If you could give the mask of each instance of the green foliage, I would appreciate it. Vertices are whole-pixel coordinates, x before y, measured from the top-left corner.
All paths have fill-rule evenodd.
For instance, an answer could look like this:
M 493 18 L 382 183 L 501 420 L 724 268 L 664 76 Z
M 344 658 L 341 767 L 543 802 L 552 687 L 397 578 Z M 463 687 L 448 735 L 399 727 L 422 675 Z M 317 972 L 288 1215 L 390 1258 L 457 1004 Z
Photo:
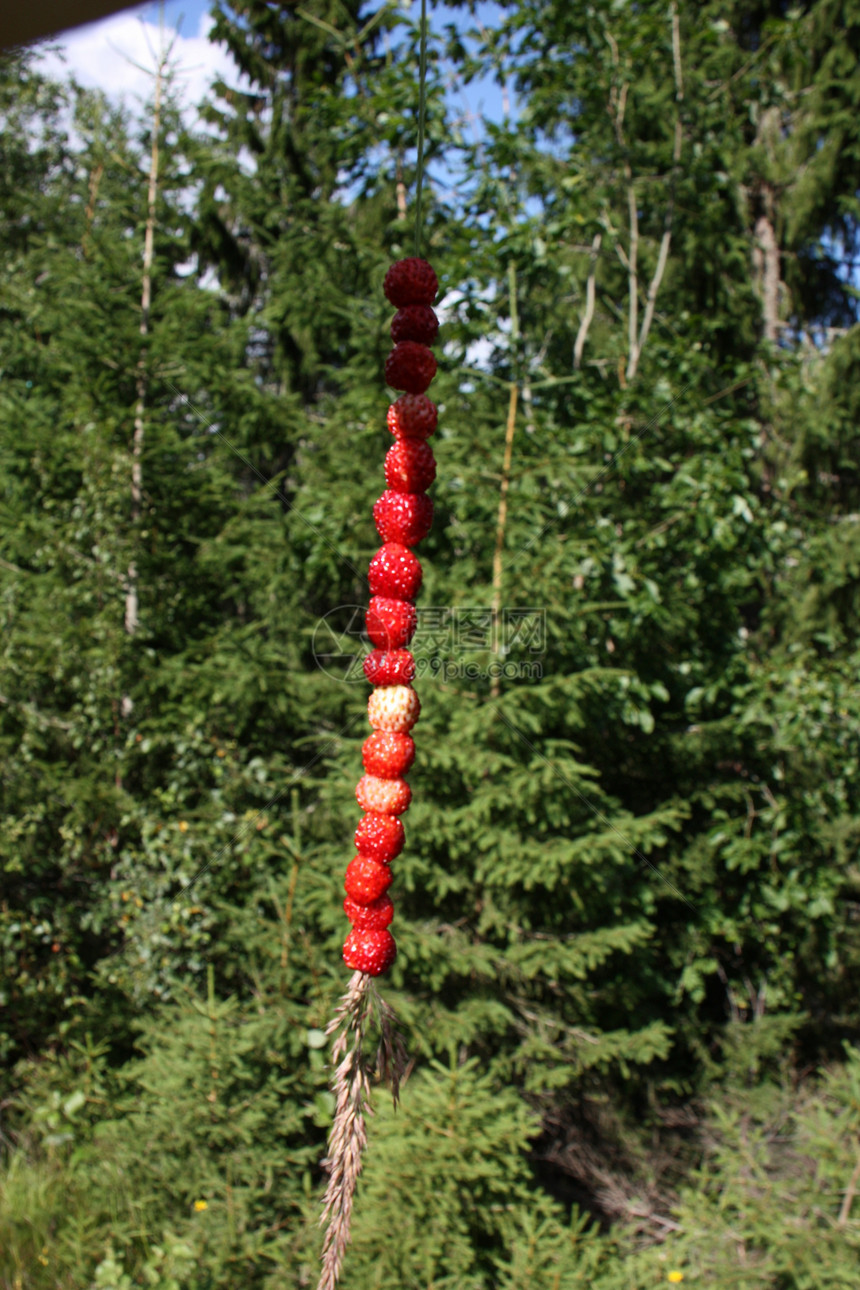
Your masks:
M 427 247 L 443 285 L 435 526 L 426 544 L 417 654 L 422 710 L 406 851 L 396 864 L 398 958 L 389 987 L 419 1065 L 395 1114 L 379 1095 L 344 1286 L 629 1287 L 661 1282 L 669 1270 L 729 1287 L 748 1269 L 778 1290 L 819 1284 L 850 1285 L 856 1058 L 788 1092 L 773 1079 L 838 1059 L 857 1034 L 858 908 L 856 295 L 844 269 L 856 246 L 857 26 L 851 5 L 677 8 L 523 0 L 469 36 L 462 4 L 431 41 Z M 203 138 L 189 135 L 165 85 L 148 328 L 141 334 L 142 260 L 152 123 L 44 79 L 26 55 L 1 67 L 0 400 L 0 652 L 0 1046 L 9 1141 L 0 1176 L 0 1285 L 27 1288 L 305 1286 L 315 1274 L 320 1163 L 332 1111 L 321 1033 L 340 989 L 341 887 L 353 826 L 366 693 L 346 666 L 362 646 L 343 627 L 364 601 L 383 451 L 388 316 L 379 286 L 387 260 L 413 251 L 400 200 L 414 185 L 415 31 L 394 8 L 314 0 L 303 6 L 218 5 L 213 36 L 229 45 L 247 79 L 215 87 Z M 521 109 L 466 144 L 445 89 L 446 78 L 491 76 L 514 85 Z M 136 630 L 123 626 L 130 583 L 140 600 Z M 513 389 L 511 467 L 501 486 Z
M 794 1090 L 766 1084 L 754 1093 L 737 1088 L 711 1108 L 705 1128 L 703 1159 L 681 1194 L 673 1215 L 678 1224 L 662 1249 L 633 1257 L 629 1270 L 643 1285 L 662 1263 L 685 1272 L 685 1280 L 727 1290 L 748 1279 L 774 1290 L 812 1290 L 820 1285 L 845 1290 L 854 1283 L 860 1238 L 860 1220 L 856 1212 L 857 1157 L 856 1137 L 860 1107 L 860 1066 L 856 1049 L 848 1051 L 845 1065 L 827 1072 L 820 1082 Z

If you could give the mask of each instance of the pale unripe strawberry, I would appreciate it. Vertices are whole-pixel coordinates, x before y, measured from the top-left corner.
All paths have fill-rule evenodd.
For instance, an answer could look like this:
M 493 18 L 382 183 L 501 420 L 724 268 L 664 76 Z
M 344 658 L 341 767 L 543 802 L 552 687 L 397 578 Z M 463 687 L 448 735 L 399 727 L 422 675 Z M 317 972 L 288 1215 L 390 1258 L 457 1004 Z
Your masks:
M 363 811 L 399 816 L 407 810 L 411 802 L 411 789 L 407 781 L 401 778 L 383 778 L 366 774 L 360 779 L 356 788 L 356 798 Z
M 375 729 L 408 733 L 417 722 L 420 711 L 420 705 L 417 694 L 411 686 L 403 685 L 393 685 L 378 688 L 373 691 L 368 702 L 368 716 L 371 726 Z

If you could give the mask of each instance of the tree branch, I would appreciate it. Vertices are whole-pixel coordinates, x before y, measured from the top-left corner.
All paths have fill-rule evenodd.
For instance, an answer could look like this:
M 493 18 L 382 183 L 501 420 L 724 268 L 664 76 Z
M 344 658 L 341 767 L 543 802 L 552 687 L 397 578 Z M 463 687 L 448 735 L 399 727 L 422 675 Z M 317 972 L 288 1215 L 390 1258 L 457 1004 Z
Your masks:
M 574 346 L 574 370 L 579 369 L 581 365 L 582 355 L 589 328 L 593 318 L 595 306 L 596 266 L 602 242 L 602 234 L 598 232 L 593 239 L 590 255 L 590 267 L 586 287 L 586 302 Z
M 673 63 L 675 86 L 676 115 L 674 133 L 673 158 L 670 193 L 664 223 L 664 228 L 656 266 L 648 290 L 644 315 L 638 339 L 634 336 L 626 375 L 629 383 L 635 378 L 640 358 L 652 324 L 657 297 L 664 275 L 670 248 L 675 207 L 675 190 L 682 149 L 683 133 L 681 112 L 684 95 L 682 72 L 679 17 L 677 7 L 674 2 L 671 7 Z
M 507 513 L 507 502 L 519 390 L 517 379 L 510 383 L 509 402 L 498 512 L 497 529 L 492 572 L 492 624 L 494 651 L 498 651 L 499 620 L 501 612 L 502 590 L 502 559 Z M 509 270 L 511 326 L 511 345 L 516 345 L 519 335 L 516 266 L 512 263 Z M 500 692 L 500 681 L 497 675 L 491 681 L 491 696 L 498 699 Z

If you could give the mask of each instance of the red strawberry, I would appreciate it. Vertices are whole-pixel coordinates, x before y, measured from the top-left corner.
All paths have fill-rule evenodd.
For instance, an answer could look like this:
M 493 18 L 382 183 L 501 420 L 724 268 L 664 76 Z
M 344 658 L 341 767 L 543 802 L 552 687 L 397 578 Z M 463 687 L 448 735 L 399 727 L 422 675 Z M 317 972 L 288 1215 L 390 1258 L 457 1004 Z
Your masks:
M 409 807 L 412 795 L 410 786 L 404 778 L 381 778 L 370 775 L 363 775 L 356 786 L 356 798 L 362 810 L 397 816 L 405 812 Z
M 351 897 L 346 897 L 343 904 L 344 912 L 351 923 L 357 928 L 363 930 L 379 930 L 389 927 L 394 915 L 394 906 L 391 898 L 386 894 L 367 904 L 362 904 L 355 901 Z
M 394 816 L 373 812 L 365 814 L 357 827 L 354 840 L 357 852 L 387 864 L 398 856 L 402 850 L 405 838 L 404 828 L 401 820 Z
M 411 686 L 399 685 L 390 685 L 373 690 L 368 701 L 368 718 L 373 729 L 407 733 L 417 721 L 420 713 L 420 703 L 417 695 Z
M 422 570 L 421 565 L 414 553 L 401 543 L 385 543 L 372 559 L 369 566 L 369 583 L 372 596 L 380 595 L 405 600 L 413 600 L 420 588 L 422 580 Z
M 428 347 L 412 341 L 404 341 L 395 345 L 385 362 L 385 382 L 393 388 L 415 394 L 421 394 L 426 390 L 436 374 L 437 366 L 435 357 Z
M 428 305 L 408 305 L 398 310 L 391 324 L 391 339 L 396 344 L 405 340 L 413 341 L 426 345 L 432 345 L 438 336 L 439 323 L 435 312 Z
M 384 542 L 396 542 L 412 547 L 425 537 L 431 528 L 433 519 L 433 501 L 424 493 L 402 493 L 387 489 L 373 506 L 373 513 L 378 533 Z
M 403 394 L 388 408 L 387 419 L 388 428 L 396 438 L 429 438 L 435 431 L 437 424 L 437 407 L 425 394 Z
M 348 967 L 371 976 L 382 975 L 393 963 L 397 954 L 395 940 L 387 929 L 362 929 L 355 926 L 346 939 L 343 949 L 343 959 Z
M 415 752 L 414 740 L 408 734 L 401 732 L 379 730 L 370 735 L 364 742 L 362 750 L 363 765 L 369 775 L 384 779 L 395 779 L 405 774 L 413 764 Z
M 373 644 L 379 648 L 394 649 L 409 643 L 414 633 L 417 623 L 417 613 L 414 605 L 408 601 L 381 596 L 373 596 L 366 612 L 366 629 Z
M 371 856 L 358 854 L 347 867 L 344 886 L 348 895 L 358 903 L 367 904 L 383 895 L 394 879 L 389 867 Z
M 385 459 L 385 479 L 390 490 L 407 493 L 423 493 L 434 481 L 436 474 L 436 465 L 432 450 L 426 442 L 414 439 L 400 439 L 390 448 Z
M 374 649 L 364 660 L 363 669 L 367 680 L 374 686 L 382 686 L 407 684 L 413 680 L 415 675 L 414 657 L 408 650 L 400 649 L 388 652 Z
M 387 271 L 383 285 L 383 290 L 386 297 L 395 308 L 413 304 L 433 305 L 438 289 L 438 281 L 434 270 L 426 260 L 415 257 L 409 257 L 393 263 Z

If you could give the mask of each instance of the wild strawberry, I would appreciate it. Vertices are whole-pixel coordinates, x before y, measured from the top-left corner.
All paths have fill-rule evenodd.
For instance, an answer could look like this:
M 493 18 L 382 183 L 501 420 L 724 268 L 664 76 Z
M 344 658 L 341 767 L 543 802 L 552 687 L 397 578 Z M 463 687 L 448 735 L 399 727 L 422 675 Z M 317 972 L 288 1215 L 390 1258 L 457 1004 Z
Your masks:
M 436 373 L 437 363 L 432 351 L 426 346 L 412 341 L 404 341 L 395 345 L 385 362 L 385 382 L 393 388 L 415 394 L 422 394 L 432 381 Z
M 420 705 L 417 694 L 410 686 L 394 685 L 375 689 L 371 694 L 368 703 L 368 715 L 371 726 L 375 729 L 407 733 L 417 721 L 420 711 Z
M 397 857 L 402 850 L 405 838 L 405 831 L 401 820 L 394 816 L 371 812 L 363 816 L 357 827 L 354 840 L 357 851 L 386 864 Z
M 373 596 L 366 612 L 366 627 L 368 635 L 375 646 L 386 649 L 395 649 L 408 644 L 414 634 L 417 623 L 417 612 L 414 605 L 408 601 L 380 596 Z
M 377 976 L 385 973 L 395 960 L 397 951 L 394 939 L 388 929 L 361 929 L 355 926 L 346 939 L 343 949 L 343 959 L 348 967 L 371 976 Z
M 387 424 L 390 431 L 396 438 L 414 438 L 425 439 L 430 437 L 436 429 L 438 416 L 436 405 L 424 394 L 403 394 L 389 407 L 387 415 Z
M 403 439 L 397 441 L 386 453 L 384 471 L 388 488 L 395 491 L 413 494 L 422 493 L 433 483 L 436 475 L 436 465 L 432 450 L 426 442 L 413 439 Z
M 389 895 L 384 895 L 365 905 L 358 902 L 347 896 L 343 903 L 344 912 L 349 920 L 356 928 L 364 930 L 380 930 L 388 927 L 393 920 L 394 912 L 394 905 Z
M 363 765 L 368 774 L 383 779 L 395 779 L 407 773 L 414 761 L 415 747 L 413 739 L 407 734 L 401 732 L 377 730 L 365 740 L 362 750 Z
M 390 331 L 392 341 L 396 344 L 408 340 L 431 346 L 438 336 L 439 323 L 436 314 L 428 305 L 416 305 L 403 306 L 397 313 L 392 321 Z
M 356 798 L 362 810 L 398 816 L 404 813 L 410 806 L 412 794 L 408 782 L 401 778 L 380 778 L 370 775 L 363 775 L 356 786 Z
M 387 489 L 373 506 L 373 513 L 378 533 L 384 542 L 397 542 L 407 546 L 414 546 L 426 536 L 432 526 L 433 516 L 433 501 L 424 493 L 402 493 Z
M 407 650 L 400 649 L 392 651 L 374 650 L 364 660 L 363 669 L 367 680 L 374 686 L 386 686 L 411 683 L 415 675 L 415 664 L 413 655 Z
M 371 594 L 405 600 L 413 600 L 419 591 L 422 581 L 422 568 L 418 559 L 409 548 L 400 543 L 386 543 L 377 552 L 370 562 L 369 569 L 369 582 Z
M 433 305 L 438 289 L 438 282 L 436 274 L 432 267 L 426 260 L 416 257 L 409 257 L 393 263 L 387 271 L 383 285 L 384 295 L 395 308 L 415 304 Z
M 348 896 L 357 902 L 367 904 L 385 893 L 394 878 L 388 866 L 368 855 L 358 854 L 347 867 L 344 885 Z

